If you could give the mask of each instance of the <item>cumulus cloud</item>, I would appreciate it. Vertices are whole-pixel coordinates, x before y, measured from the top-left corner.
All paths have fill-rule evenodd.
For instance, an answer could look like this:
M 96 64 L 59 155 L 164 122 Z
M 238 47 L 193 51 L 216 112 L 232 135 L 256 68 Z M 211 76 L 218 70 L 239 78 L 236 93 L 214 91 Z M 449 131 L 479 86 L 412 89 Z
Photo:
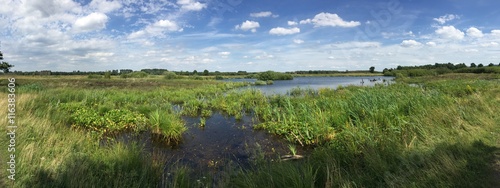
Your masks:
M 427 42 L 426 45 L 432 47 L 438 46 L 437 45 L 435 42 L 431 41 L 429 42 Z
M 145 29 L 141 30 L 132 33 L 127 37 L 130 39 L 134 39 L 146 37 L 156 37 L 161 36 L 166 32 L 173 32 L 178 31 L 180 32 L 184 30 L 180 27 L 178 25 L 176 22 L 169 20 L 160 20 L 156 22 L 147 26 Z
M 480 38 L 484 36 L 481 30 L 478 29 L 474 27 L 469 27 L 471 28 L 467 29 L 466 33 L 468 34 L 466 35 L 474 38 Z
M 405 47 L 418 47 L 422 45 L 421 43 L 414 40 L 403 40 L 401 44 L 400 45 L 400 46 Z
M 301 20 L 299 24 L 306 24 L 313 23 L 315 27 L 326 26 L 337 27 L 335 26 L 342 27 L 355 27 L 360 25 L 360 22 L 356 21 L 345 21 L 336 14 L 326 13 L 323 12 L 318 14 L 312 19 Z
M 491 35 L 498 37 L 500 37 L 500 30 L 492 30 L 491 33 Z
M 256 29 L 260 27 L 260 24 L 258 22 L 252 21 L 246 20 L 248 21 L 243 22 L 242 24 L 238 25 L 235 26 L 235 29 L 237 29 L 241 30 L 246 31 L 250 30 L 252 32 L 256 32 Z
M 259 60 L 266 59 L 271 59 L 275 58 L 275 56 L 271 54 L 269 54 L 265 52 L 261 53 L 261 55 L 258 55 L 253 58 Z
M 445 39 L 459 40 L 463 39 L 465 34 L 461 31 L 453 26 L 443 26 L 443 27 L 437 29 L 435 32 L 437 34 L 441 37 Z
M 177 4 L 181 6 L 181 9 L 189 11 L 199 11 L 207 7 L 207 5 L 196 1 L 190 0 L 178 0 L 177 3 Z
M 499 46 L 499 43 L 495 42 L 490 42 L 488 43 L 484 43 L 480 45 L 483 47 L 495 47 Z
M 304 43 L 304 41 L 299 39 L 295 39 L 292 41 L 296 44 L 300 44 Z
M 223 52 L 219 52 L 218 55 L 219 55 L 223 58 L 228 58 L 228 57 L 231 53 L 232 52 L 224 51 Z
M 77 31 L 81 31 L 85 32 L 86 31 L 90 31 L 99 30 L 105 28 L 108 18 L 105 14 L 101 13 L 91 13 L 91 14 L 81 18 L 77 19 L 75 23 L 74 22 L 74 26 Z
M 97 0 L 92 0 L 92 1 L 89 6 L 90 8 L 94 9 L 99 12 L 107 13 L 121 8 L 122 6 L 122 4 L 118 1 Z
M 441 16 L 438 18 L 436 18 L 432 19 L 442 25 L 443 24 L 444 24 L 449 21 L 451 21 L 455 19 L 459 19 L 460 17 L 457 15 L 449 14 L 445 14 L 447 15 Z
M 251 13 L 250 16 L 253 17 L 259 18 L 264 17 L 278 17 L 278 16 L 273 14 L 272 12 L 268 11 L 265 11 L 261 12 Z
M 294 21 L 289 21 L 286 23 L 290 26 L 294 26 L 299 24 L 298 23 Z
M 269 34 L 276 35 L 289 35 L 293 34 L 300 33 L 300 29 L 296 27 L 291 28 L 275 27 L 277 28 L 272 28 L 269 32 Z
M 58 14 L 66 12 L 78 12 L 78 4 L 74 2 L 71 0 L 46 0 L 42 1 L 27 1 L 22 4 L 26 4 L 27 12 L 39 12 L 42 16 L 43 17 L 49 17 Z

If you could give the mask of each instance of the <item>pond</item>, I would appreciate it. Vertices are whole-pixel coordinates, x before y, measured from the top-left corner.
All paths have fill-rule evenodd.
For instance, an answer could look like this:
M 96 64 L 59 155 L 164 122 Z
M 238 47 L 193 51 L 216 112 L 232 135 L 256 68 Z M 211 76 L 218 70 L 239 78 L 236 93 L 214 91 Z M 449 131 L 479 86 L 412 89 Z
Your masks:
M 170 168 L 175 168 L 175 165 L 188 166 L 193 169 L 213 172 L 221 171 L 229 163 L 242 167 L 247 167 L 257 160 L 262 159 L 273 161 L 279 159 L 281 156 L 291 154 L 289 147 L 291 145 L 295 146 L 298 154 L 305 155 L 308 149 L 304 147 L 290 143 L 285 140 L 261 130 L 254 130 L 253 125 L 257 123 L 251 114 L 244 115 L 240 121 L 232 117 L 219 112 L 214 112 L 211 117 L 206 118 L 206 124 L 203 128 L 199 125 L 200 121 L 200 117 L 193 117 L 183 116 L 183 119 L 188 129 L 184 134 L 181 143 L 174 145 L 161 143 L 152 138 L 150 132 L 146 132 L 138 135 L 128 134 L 124 134 L 117 137 L 116 140 L 122 142 L 138 141 L 144 145 L 147 152 L 153 154 L 156 158 L 165 162 L 165 173 L 169 173 Z
M 339 86 L 355 85 L 362 86 L 373 86 L 377 84 L 389 83 L 394 77 L 375 76 L 371 76 L 367 77 L 296 77 L 292 80 L 280 80 L 274 81 L 273 85 L 269 85 L 249 86 L 261 90 L 265 95 L 279 94 L 286 94 L 290 90 L 298 87 L 304 89 L 312 89 L 316 90 L 320 88 L 331 88 L 335 89 Z M 258 80 L 254 79 L 228 79 L 224 81 L 243 82 L 254 82 Z

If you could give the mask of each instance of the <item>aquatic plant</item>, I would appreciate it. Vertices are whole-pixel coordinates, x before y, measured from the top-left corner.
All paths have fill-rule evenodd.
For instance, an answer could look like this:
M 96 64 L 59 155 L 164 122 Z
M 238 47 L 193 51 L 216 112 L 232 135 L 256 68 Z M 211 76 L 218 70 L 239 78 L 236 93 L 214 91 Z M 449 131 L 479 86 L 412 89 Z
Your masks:
M 178 115 L 169 113 L 165 113 L 164 111 L 156 110 L 149 114 L 149 123 L 152 127 L 152 132 L 159 137 L 164 139 L 168 143 L 177 143 L 181 141 L 182 137 L 182 133 L 184 133 L 187 129 L 182 121 Z
M 200 124 L 199 122 L 200 127 L 205 127 L 206 123 L 206 119 L 203 117 L 200 118 Z

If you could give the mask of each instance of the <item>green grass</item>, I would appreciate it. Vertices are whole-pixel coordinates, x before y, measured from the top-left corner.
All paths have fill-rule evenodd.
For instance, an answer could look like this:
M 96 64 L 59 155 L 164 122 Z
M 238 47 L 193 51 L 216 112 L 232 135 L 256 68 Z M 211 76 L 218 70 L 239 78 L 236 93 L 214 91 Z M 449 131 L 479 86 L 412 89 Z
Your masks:
M 16 132 L 16 180 L 12 182 L 2 179 L 10 187 L 69 187 L 77 185 L 83 187 L 124 187 L 155 186 L 159 181 L 161 167 L 152 160 L 151 156 L 143 155 L 140 147 L 133 145 L 126 146 L 121 144 L 114 144 L 108 147 L 99 147 L 99 140 L 93 135 L 86 132 L 69 129 L 66 125 L 52 123 L 49 114 L 38 116 L 30 113 L 29 101 L 37 100 L 34 94 L 18 94 L 17 112 L 19 112 L 16 116 L 18 128 Z M 1 96 L 0 104 L 5 105 L 6 101 L 4 96 Z M 6 124 L 1 122 L 1 131 L 5 132 Z M 1 137 L 2 144 L 8 142 L 5 137 Z M 1 116 L 6 116 L 6 111 L 0 111 Z M 2 151 L 2 159 L 7 154 Z
M 157 135 L 168 143 L 179 143 L 182 139 L 182 135 L 187 129 L 181 119 L 179 115 L 165 112 L 163 111 L 156 110 L 149 115 L 149 122 L 152 127 L 153 133 Z

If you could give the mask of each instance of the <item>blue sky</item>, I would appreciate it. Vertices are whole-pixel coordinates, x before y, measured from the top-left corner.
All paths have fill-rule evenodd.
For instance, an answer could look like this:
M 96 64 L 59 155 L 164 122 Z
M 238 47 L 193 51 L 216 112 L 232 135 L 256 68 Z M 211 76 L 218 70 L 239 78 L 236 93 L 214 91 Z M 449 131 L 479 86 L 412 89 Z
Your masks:
M 500 2 L 491 0 L 468 1 L 464 0 L 419 1 L 413 0 L 352 0 L 283 0 L 279 1 L 261 0 L 151 0 L 147 1 L 121 0 L 0 0 L 0 38 L 5 60 L 16 66 L 12 70 L 29 71 L 42 70 L 65 71 L 95 71 L 125 69 L 161 68 L 178 71 L 208 70 L 213 71 L 242 71 L 348 70 L 366 70 L 373 65 L 378 70 L 404 65 L 416 65 L 440 63 L 500 63 Z

